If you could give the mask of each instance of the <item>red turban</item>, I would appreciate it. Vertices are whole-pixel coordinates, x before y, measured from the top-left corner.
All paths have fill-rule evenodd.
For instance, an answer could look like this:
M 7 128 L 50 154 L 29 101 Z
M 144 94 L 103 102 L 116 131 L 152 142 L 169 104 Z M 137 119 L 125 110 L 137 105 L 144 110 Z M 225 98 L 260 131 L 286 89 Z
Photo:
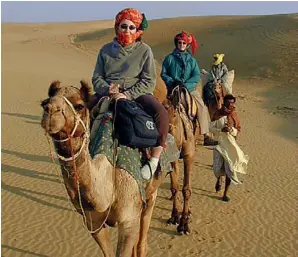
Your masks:
M 121 11 L 116 15 L 115 22 L 115 27 L 117 27 L 121 22 L 122 21 L 126 19 L 131 21 L 135 24 L 137 28 L 139 28 L 143 20 L 143 15 L 137 9 L 131 8 L 127 8 Z
M 187 33 L 183 31 L 182 32 L 176 35 L 174 39 L 175 43 L 175 45 L 178 40 L 181 40 L 185 41 L 188 45 L 190 45 L 192 50 L 192 54 L 194 55 L 196 50 L 198 49 L 198 45 L 197 41 L 193 35 L 193 34 L 190 33 L 188 36 Z

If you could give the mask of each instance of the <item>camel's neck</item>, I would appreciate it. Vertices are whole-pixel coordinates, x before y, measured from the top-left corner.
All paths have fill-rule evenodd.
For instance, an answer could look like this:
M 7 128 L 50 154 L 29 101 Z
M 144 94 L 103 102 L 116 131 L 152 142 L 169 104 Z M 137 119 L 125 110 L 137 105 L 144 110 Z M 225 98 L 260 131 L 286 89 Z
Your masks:
M 82 146 L 83 140 L 79 138 L 74 138 L 71 144 L 74 149 L 73 152 L 74 154 L 79 152 L 82 147 L 80 155 L 77 156 L 75 160 L 66 161 L 60 160 L 61 167 L 65 184 L 70 197 L 74 204 L 78 199 L 78 184 L 80 191 L 81 197 L 85 203 L 90 207 L 91 206 L 98 211 L 105 211 L 112 202 L 113 180 L 113 174 L 112 165 L 107 160 L 105 156 L 97 156 L 93 159 L 91 159 L 88 149 L 88 144 L 86 143 Z M 65 142 L 63 143 L 56 144 L 56 150 L 60 156 L 61 152 L 68 153 L 67 157 L 71 156 L 70 142 Z

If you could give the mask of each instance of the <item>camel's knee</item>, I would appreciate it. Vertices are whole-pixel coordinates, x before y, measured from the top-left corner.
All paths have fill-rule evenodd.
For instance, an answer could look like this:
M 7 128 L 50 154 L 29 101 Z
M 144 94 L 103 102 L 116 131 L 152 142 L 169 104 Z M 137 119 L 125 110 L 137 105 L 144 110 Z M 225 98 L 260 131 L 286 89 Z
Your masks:
M 191 196 L 191 190 L 188 188 L 183 188 L 182 193 L 185 200 L 189 200 Z
M 177 193 L 177 190 L 174 188 L 169 189 L 171 190 L 172 197 L 175 197 Z

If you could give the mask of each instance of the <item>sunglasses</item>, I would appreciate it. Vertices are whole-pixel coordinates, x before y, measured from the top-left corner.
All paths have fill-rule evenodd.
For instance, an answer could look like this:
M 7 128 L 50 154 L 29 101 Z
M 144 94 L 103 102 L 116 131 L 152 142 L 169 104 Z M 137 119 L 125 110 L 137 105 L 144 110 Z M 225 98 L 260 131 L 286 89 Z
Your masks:
M 178 44 L 181 45 L 186 45 L 187 43 L 183 41 L 178 41 Z
M 136 28 L 136 26 L 132 25 L 128 26 L 127 24 L 121 24 L 120 28 L 124 30 L 128 30 L 127 29 L 131 30 L 135 30 Z

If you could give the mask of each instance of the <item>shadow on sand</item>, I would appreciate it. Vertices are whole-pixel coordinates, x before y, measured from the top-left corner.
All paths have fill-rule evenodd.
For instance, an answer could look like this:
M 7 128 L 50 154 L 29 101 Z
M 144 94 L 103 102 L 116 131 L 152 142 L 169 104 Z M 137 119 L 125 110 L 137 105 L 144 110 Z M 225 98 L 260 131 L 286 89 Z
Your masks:
M 24 118 L 34 121 L 41 121 L 41 116 L 29 115 L 29 114 L 13 113 L 3 112 L 0 114 L 14 117 Z
M 2 244 L 1 247 L 3 249 L 5 249 L 10 250 L 14 252 L 11 256 L 17 255 L 18 253 L 20 254 L 29 255 L 33 257 L 49 257 L 46 255 L 40 254 L 33 252 L 25 250 L 10 246 Z M 2 254 L 3 257 L 8 256 L 3 253 Z
M 38 162 L 43 162 L 52 163 L 52 162 L 49 156 L 43 156 L 35 155 L 14 151 L 3 149 L 1 149 L 1 152 L 7 154 L 16 156 L 16 157 L 31 161 Z
M 66 201 L 68 200 L 64 197 L 54 196 L 49 194 L 37 192 L 32 190 L 26 189 L 19 187 L 17 187 L 6 184 L 3 181 L 1 182 L 2 190 L 12 193 L 30 200 L 43 205 L 54 208 L 67 211 L 72 211 L 71 209 L 60 206 L 46 201 L 38 198 L 37 196 L 44 196 L 60 200 L 64 200 Z M 31 196 L 33 195 L 32 194 L 37 195 L 35 196 Z
M 11 173 L 9 172 L 14 173 L 20 175 L 38 179 L 51 182 L 60 183 L 60 180 L 57 178 L 58 176 L 54 174 L 50 174 L 43 172 L 33 171 L 35 170 L 24 169 L 16 167 L 9 165 L 3 164 L 1 165 L 2 171 L 2 172 Z M 53 177 L 55 178 L 50 178 Z

